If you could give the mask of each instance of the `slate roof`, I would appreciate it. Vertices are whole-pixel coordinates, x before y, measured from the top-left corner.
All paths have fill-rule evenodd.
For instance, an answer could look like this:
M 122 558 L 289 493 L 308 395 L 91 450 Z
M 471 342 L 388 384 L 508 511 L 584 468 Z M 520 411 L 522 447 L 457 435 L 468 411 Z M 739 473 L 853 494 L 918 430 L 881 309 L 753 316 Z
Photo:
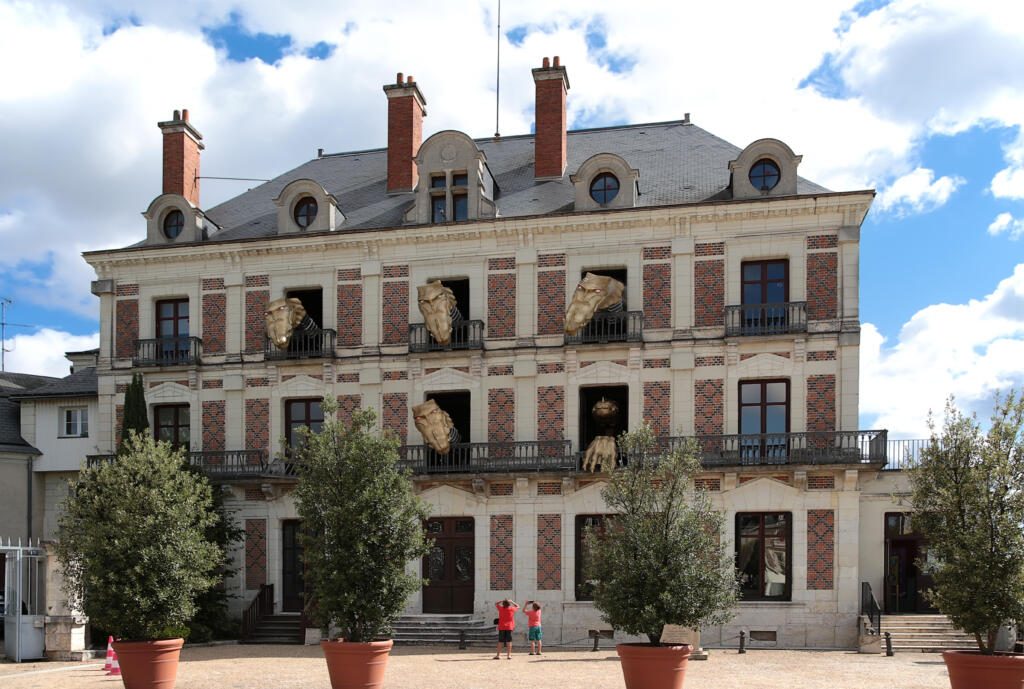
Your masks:
M 87 367 L 79 370 L 61 379 L 48 379 L 51 381 L 27 391 L 12 394 L 12 398 L 18 400 L 26 398 L 80 397 L 85 396 L 94 396 L 98 394 L 96 367 Z
M 533 216 L 572 210 L 575 193 L 569 177 L 588 158 L 599 153 L 615 153 L 640 174 L 637 208 L 701 202 L 729 197 L 730 174 L 728 165 L 742 150 L 687 121 L 668 122 L 572 131 L 568 133 L 566 174 L 560 180 L 534 181 L 534 135 L 476 139 L 500 190 L 495 199 L 500 217 Z M 346 219 L 337 232 L 401 227 L 403 215 L 413 201 L 413 193 L 386 194 L 386 148 L 324 155 L 204 212 L 219 228 L 208 239 L 221 241 L 276 236 L 277 208 L 273 201 L 288 183 L 305 177 L 316 181 L 335 197 Z M 829 193 L 825 188 L 800 177 L 797 194 Z
M 57 382 L 61 379 L 51 377 L 17 373 L 0 372 L 0 452 L 15 452 L 25 454 L 40 454 L 38 450 L 27 443 L 20 435 L 20 411 L 19 404 L 12 398 L 16 395 L 33 390 L 41 386 Z

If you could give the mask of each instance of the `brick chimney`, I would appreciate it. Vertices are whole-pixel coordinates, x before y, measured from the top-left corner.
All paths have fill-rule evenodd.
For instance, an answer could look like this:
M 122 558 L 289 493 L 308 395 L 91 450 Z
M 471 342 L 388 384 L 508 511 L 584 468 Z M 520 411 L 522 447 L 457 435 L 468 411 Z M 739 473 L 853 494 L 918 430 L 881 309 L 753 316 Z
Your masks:
M 569 85 L 566 69 L 560 65 L 559 57 L 555 56 L 552 63 L 547 57 L 543 58 L 542 67 L 532 69 L 536 89 L 535 104 L 535 179 L 560 179 L 564 174 L 567 158 L 566 109 L 566 95 Z
M 387 193 L 412 191 L 416 186 L 418 175 L 414 159 L 422 142 L 422 121 L 426 113 L 425 108 L 426 102 L 413 77 L 409 76 L 403 80 L 403 74 L 399 72 L 396 77 L 396 83 L 384 85 L 383 89 L 388 99 Z
M 199 185 L 200 163 L 200 153 L 205 147 L 202 141 L 202 136 L 189 122 L 188 110 L 174 111 L 172 120 L 157 123 L 163 134 L 163 194 L 171 193 L 183 196 L 195 206 L 199 207 L 200 189 Z

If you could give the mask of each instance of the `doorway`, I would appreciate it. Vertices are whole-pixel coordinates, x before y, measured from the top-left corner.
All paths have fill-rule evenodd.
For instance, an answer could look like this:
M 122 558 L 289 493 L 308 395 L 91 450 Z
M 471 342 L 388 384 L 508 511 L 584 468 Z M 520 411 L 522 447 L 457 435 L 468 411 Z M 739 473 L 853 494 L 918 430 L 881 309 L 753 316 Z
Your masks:
M 927 559 L 927 547 L 923 537 L 913 532 L 910 513 L 886 513 L 885 518 L 885 543 L 884 610 L 886 614 L 915 613 L 931 613 L 937 611 L 926 599 L 925 593 L 933 584 L 932 576 L 920 570 L 918 562 Z
M 284 520 L 282 526 L 282 612 L 302 612 L 304 605 L 304 591 L 302 546 L 300 539 L 301 520 Z
M 422 560 L 422 576 L 429 581 L 423 585 L 423 613 L 443 614 L 472 613 L 474 602 L 474 573 L 475 563 L 474 540 L 474 519 L 470 517 L 445 517 L 428 519 L 424 526 L 427 537 L 433 540 L 428 553 Z

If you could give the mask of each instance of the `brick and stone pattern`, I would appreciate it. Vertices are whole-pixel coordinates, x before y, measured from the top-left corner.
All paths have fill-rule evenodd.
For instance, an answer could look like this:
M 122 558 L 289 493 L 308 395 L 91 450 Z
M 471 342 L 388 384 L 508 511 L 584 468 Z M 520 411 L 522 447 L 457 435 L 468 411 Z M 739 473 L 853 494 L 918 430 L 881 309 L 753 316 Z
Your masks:
M 833 510 L 819 509 L 813 509 L 807 511 L 807 590 L 832 590 L 834 581 L 834 564 L 835 514 Z
M 835 361 L 837 357 L 835 350 L 827 350 L 823 351 L 813 351 L 807 352 L 807 361 L 810 362 Z
M 337 413 L 337 419 L 347 425 L 351 424 L 353 413 L 361 407 L 362 397 L 360 394 L 343 394 L 337 396 L 337 399 L 339 407 Z
M 537 289 L 537 333 L 541 335 L 560 334 L 564 333 L 564 316 L 566 308 L 566 285 L 565 254 L 549 254 L 538 257 Z M 549 267 L 556 267 L 552 270 L 545 269 Z
M 357 347 L 361 345 L 363 326 L 362 322 L 363 302 L 362 284 L 358 282 L 337 285 L 337 327 L 338 335 L 337 339 L 339 346 L 350 347 Z
M 811 253 L 807 255 L 806 295 L 807 301 L 807 320 L 814 320 L 835 319 L 838 314 L 838 277 L 837 268 L 838 254 L 832 250 L 828 252 Z
M 666 262 L 645 264 L 643 268 L 643 303 L 644 327 L 650 329 L 671 328 L 672 299 L 671 278 L 671 264 Z
M 561 514 L 537 514 L 537 576 L 536 589 L 542 591 L 556 591 L 561 590 L 561 552 L 562 530 Z
M 833 490 L 835 487 L 835 477 L 831 474 L 822 474 L 818 475 L 807 475 L 807 490 Z
M 694 253 L 696 257 L 720 256 L 724 255 L 725 246 L 724 242 L 714 242 L 712 243 L 701 243 L 695 244 Z
M 694 406 L 695 414 L 694 421 L 696 435 L 719 435 L 723 433 L 724 425 L 724 385 L 722 379 L 706 379 L 694 381 Z
M 245 352 L 250 353 L 263 352 L 266 336 L 265 313 L 269 304 L 270 298 L 269 290 L 257 290 L 246 291 L 245 298 Z M 261 276 L 248 276 L 252 278 Z
M 724 325 L 724 282 L 725 264 L 723 260 L 701 260 L 694 263 L 694 322 L 696 327 L 715 327 Z
M 202 448 L 204 452 L 221 451 L 225 450 L 225 400 L 220 400 L 202 401 Z
M 721 479 L 716 477 L 712 478 L 698 478 L 694 480 L 695 488 L 699 490 L 703 490 L 709 492 L 717 492 L 721 491 Z
M 221 354 L 225 353 L 226 307 L 226 294 L 222 292 L 212 292 L 202 294 L 203 354 Z
M 505 443 L 513 441 L 515 436 L 514 430 L 515 424 L 515 396 L 513 388 L 493 388 L 488 391 L 488 442 L 497 443 Z
M 666 358 L 660 358 L 658 359 L 645 359 L 643 362 L 643 368 L 647 369 L 670 368 L 670 359 Z
M 809 375 L 807 379 L 806 404 L 807 404 L 806 425 L 807 430 L 813 432 L 830 432 L 836 430 L 836 376 L 831 374 L 823 375 Z
M 118 283 L 115 288 L 115 295 L 117 298 L 133 296 L 139 296 L 139 285 L 136 283 Z
M 824 249 L 833 249 L 838 247 L 838 235 L 815 235 L 807 237 L 807 250 Z
M 488 338 L 514 338 L 516 333 L 516 273 L 512 272 L 490 273 L 487 279 L 488 288 L 487 301 L 487 316 L 486 333 Z
M 501 376 L 509 376 L 513 375 L 514 370 L 512 365 L 489 365 L 487 368 L 487 375 L 496 377 Z
M 410 286 L 408 280 L 393 280 L 383 282 L 382 329 L 382 344 L 402 344 L 408 342 L 409 316 L 409 298 Z
M 537 496 L 553 496 L 562 495 L 562 483 L 559 481 L 539 481 L 537 485 Z
M 506 482 L 493 482 L 489 484 L 489 495 L 495 497 L 511 497 L 513 494 L 513 483 L 505 481 Z
M 564 435 L 565 421 L 564 423 L 565 395 L 563 386 L 543 386 L 538 388 L 537 395 L 537 440 L 562 440 Z
M 245 519 L 245 582 L 246 590 L 258 590 L 260 586 L 267 583 L 267 524 L 265 519 Z
M 564 364 L 561 362 L 550 362 L 548 363 L 539 363 L 537 366 L 537 374 L 545 374 L 564 373 Z
M 246 399 L 245 404 L 245 427 L 246 449 L 269 451 L 269 428 L 270 424 L 269 405 L 269 399 Z
M 245 278 L 245 288 L 264 287 L 269 287 L 270 283 L 268 274 L 259 274 L 257 275 L 247 275 Z
M 513 515 L 507 514 L 503 515 L 490 515 L 490 574 L 489 589 L 496 591 L 505 591 L 513 589 L 513 575 L 514 571 L 513 562 Z
M 121 299 L 116 302 L 116 322 L 115 327 L 116 345 L 115 352 L 117 358 L 133 358 L 135 351 L 135 340 L 139 338 L 139 305 L 137 299 Z
M 723 366 L 725 363 L 725 357 L 720 355 L 716 355 L 714 356 L 699 356 L 695 357 L 695 367 L 706 367 Z
M 399 392 L 395 393 L 384 393 L 382 397 L 383 406 L 382 417 L 382 427 L 394 433 L 402 443 L 406 442 L 408 431 L 408 404 L 407 393 Z
M 119 404 L 115 406 L 115 427 L 114 440 L 115 446 L 120 446 L 123 425 L 124 413 L 124 404 Z
M 644 383 L 644 406 L 643 417 L 650 425 L 656 436 L 671 436 L 671 383 L 667 381 L 650 381 Z

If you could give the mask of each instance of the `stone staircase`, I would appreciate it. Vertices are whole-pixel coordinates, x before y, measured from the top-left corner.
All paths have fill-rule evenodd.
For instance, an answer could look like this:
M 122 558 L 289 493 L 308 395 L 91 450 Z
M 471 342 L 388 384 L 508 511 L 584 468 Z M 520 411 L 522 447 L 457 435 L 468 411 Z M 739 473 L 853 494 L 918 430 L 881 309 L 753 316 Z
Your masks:
M 460 641 L 460 632 L 464 632 L 467 645 L 493 645 L 496 641 L 496 628 L 489 620 L 481 619 L 471 614 L 423 614 L 402 616 L 393 624 L 394 634 L 393 638 L 396 644 L 432 644 L 457 645 Z
M 977 650 L 976 640 L 962 631 L 955 628 L 952 623 L 946 616 L 939 614 L 903 614 L 899 615 L 881 615 L 881 633 L 890 632 L 894 652 L 939 652 L 943 650 Z
M 298 614 L 276 614 L 264 616 L 257 625 L 250 638 L 240 642 L 248 644 L 304 644 L 305 631 L 302 625 L 302 617 Z

